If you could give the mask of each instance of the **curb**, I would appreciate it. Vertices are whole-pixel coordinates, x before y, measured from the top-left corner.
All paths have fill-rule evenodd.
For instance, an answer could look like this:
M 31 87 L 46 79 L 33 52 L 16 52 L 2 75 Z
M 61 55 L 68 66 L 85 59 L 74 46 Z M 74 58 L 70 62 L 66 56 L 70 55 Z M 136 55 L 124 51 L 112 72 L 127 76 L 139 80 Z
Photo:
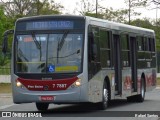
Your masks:
M 10 94 L 0 94 L 0 98 L 11 98 L 12 96 L 12 94 L 8 93 Z

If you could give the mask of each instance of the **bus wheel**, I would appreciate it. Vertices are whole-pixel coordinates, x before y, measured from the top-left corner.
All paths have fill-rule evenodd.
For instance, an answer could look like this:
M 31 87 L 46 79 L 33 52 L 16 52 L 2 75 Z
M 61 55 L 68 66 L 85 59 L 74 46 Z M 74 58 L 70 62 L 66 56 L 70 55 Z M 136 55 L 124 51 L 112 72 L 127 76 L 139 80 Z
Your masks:
M 49 103 L 36 103 L 36 106 L 38 110 L 43 111 L 48 109 Z
M 103 96 L 102 101 L 103 102 L 98 103 L 98 105 L 101 110 L 105 110 L 108 106 L 109 97 L 109 93 L 106 82 L 104 81 L 103 91 L 102 98 Z
M 143 102 L 145 97 L 145 82 L 144 78 L 141 78 L 141 86 L 140 93 L 137 97 L 136 95 L 136 101 L 139 102 Z

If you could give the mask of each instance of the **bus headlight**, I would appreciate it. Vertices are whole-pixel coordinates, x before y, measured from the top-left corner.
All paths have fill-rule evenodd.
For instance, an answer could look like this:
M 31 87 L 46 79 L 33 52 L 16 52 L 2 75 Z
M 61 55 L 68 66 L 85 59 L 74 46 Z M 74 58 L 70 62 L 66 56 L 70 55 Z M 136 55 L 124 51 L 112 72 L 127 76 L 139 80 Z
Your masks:
M 73 88 L 81 86 L 81 79 L 79 77 L 71 86 L 71 88 Z
M 81 82 L 80 81 L 76 81 L 75 84 L 76 86 L 80 86 L 81 84 Z
M 16 83 L 17 88 L 18 87 L 22 87 L 22 83 L 17 80 Z
M 81 79 L 79 77 L 79 79 L 75 81 L 74 85 L 77 87 L 81 86 Z

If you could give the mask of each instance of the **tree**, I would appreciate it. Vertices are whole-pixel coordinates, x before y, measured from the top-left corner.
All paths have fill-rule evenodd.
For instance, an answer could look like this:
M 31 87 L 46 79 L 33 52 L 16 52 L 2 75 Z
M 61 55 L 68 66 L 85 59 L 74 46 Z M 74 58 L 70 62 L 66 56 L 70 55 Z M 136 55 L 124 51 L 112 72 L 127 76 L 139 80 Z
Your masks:
M 35 0 L 32 4 L 33 10 L 31 15 L 42 15 L 57 14 L 61 14 L 61 9 L 62 11 L 63 7 L 61 4 L 57 3 L 53 0 L 50 1 L 50 2 L 47 0 L 39 1 L 41 0 Z
M 32 11 L 32 0 L 6 0 L 8 1 L 4 0 L 1 0 L 2 4 L 3 2 L 4 9 L 6 16 L 12 18 L 16 16 L 22 17 L 26 15 L 31 11 Z
M 160 50 L 160 33 L 159 35 L 160 31 L 160 19 L 159 19 L 157 24 L 155 21 L 152 21 L 146 18 L 142 19 L 138 19 L 131 21 L 131 25 L 132 25 L 145 28 L 151 29 L 155 31 L 156 39 L 156 44 L 157 42 L 156 47 L 159 52 Z
M 136 16 L 141 14 L 142 13 L 136 12 L 135 13 L 135 8 L 145 7 L 147 4 L 147 0 L 125 0 L 125 2 L 128 7 L 128 24 L 130 24 L 131 20 L 131 16 Z
M 80 15 L 84 15 L 94 17 L 96 17 L 109 20 L 111 21 L 122 22 L 126 22 L 125 17 L 126 19 L 127 10 L 125 9 L 121 9 L 115 10 L 111 7 L 112 8 L 107 8 L 103 7 L 98 4 L 98 12 L 96 15 L 95 9 L 96 11 L 95 0 L 90 1 L 88 0 L 81 0 L 80 3 L 77 3 L 77 6 L 79 6 L 79 9 L 74 9 L 80 13 Z
M 131 25 L 132 25 L 136 26 L 150 29 L 154 29 L 154 27 L 152 23 L 153 22 L 149 22 L 151 21 L 147 18 L 142 18 L 144 19 L 138 19 L 131 21 Z
M 96 7 L 94 3 L 96 1 L 92 0 L 93 1 L 87 0 L 81 0 L 79 4 L 79 2 L 76 3 L 77 6 L 79 6 L 79 8 L 76 8 L 75 11 L 77 11 L 81 14 L 79 15 L 86 15 L 86 13 L 93 13 L 96 9 Z
M 60 14 L 60 12 L 63 7 L 63 6 L 54 2 L 54 0 L 53 0 L 50 2 L 47 0 L 33 0 L 35 1 L 31 0 L 8 0 L 6 3 L 6 0 L 0 0 L 3 4 L 5 13 L 7 17 L 11 18 L 15 18 L 16 19 L 20 17 L 27 16 L 37 15 L 48 14 Z
M 3 8 L 4 7 L 0 6 L 0 40 L 2 40 L 2 34 L 4 30 L 4 27 L 5 17 L 4 13 Z
M 104 19 L 106 19 L 112 21 L 118 22 L 125 23 L 126 21 L 127 10 L 125 9 L 121 9 L 115 10 L 112 8 L 106 8 L 104 14 Z
M 1 49 L 2 51 L 2 46 L 3 34 L 6 28 L 7 29 L 8 28 L 10 24 L 7 20 L 5 14 L 4 16 L 4 11 L 3 6 L 0 6 L 0 66 L 2 66 L 6 64 L 7 64 L 8 61 L 6 61 L 4 56 L 2 54 Z
M 156 39 L 157 43 L 156 42 L 157 48 L 157 50 L 160 51 L 160 33 L 159 35 L 160 31 L 160 19 L 156 19 L 154 22 L 153 20 L 154 30 L 156 34 L 154 35 L 156 35 Z
M 3 34 L 5 30 L 13 28 L 13 24 L 12 24 L 10 19 L 7 19 L 7 18 L 4 13 L 4 7 L 2 6 L 0 6 L 0 49 L 1 47 L 2 40 L 3 38 Z
M 160 0 L 152 0 L 150 1 L 157 5 L 160 5 Z

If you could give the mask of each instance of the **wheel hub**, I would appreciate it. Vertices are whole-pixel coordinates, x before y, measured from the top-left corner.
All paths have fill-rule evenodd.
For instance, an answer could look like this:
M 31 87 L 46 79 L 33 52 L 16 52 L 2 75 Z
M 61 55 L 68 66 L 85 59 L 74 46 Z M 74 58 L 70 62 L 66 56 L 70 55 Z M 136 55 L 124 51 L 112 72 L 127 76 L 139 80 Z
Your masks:
M 103 93 L 104 97 L 104 101 L 107 102 L 108 100 L 108 90 L 106 89 L 104 89 L 104 95 Z

